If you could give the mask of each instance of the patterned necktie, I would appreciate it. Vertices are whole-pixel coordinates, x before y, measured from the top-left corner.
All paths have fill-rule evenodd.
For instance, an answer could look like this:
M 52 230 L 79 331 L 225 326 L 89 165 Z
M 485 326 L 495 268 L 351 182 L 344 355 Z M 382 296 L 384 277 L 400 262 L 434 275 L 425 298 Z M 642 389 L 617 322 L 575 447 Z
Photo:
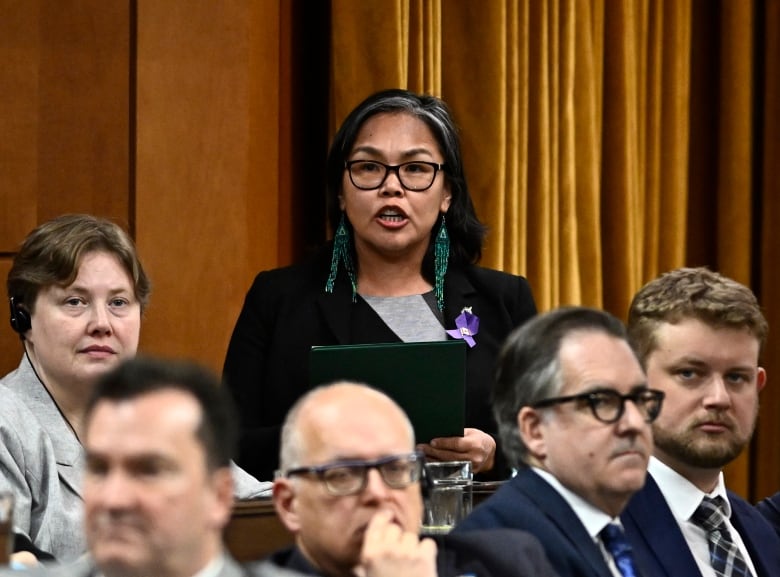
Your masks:
M 703 528 L 707 533 L 711 565 L 719 577 L 750 577 L 751 575 L 744 558 L 733 540 L 725 523 L 725 516 L 722 509 L 724 505 L 722 497 L 709 498 L 705 496 L 702 502 L 692 516 L 691 521 Z
M 635 567 L 631 551 L 631 547 L 626 539 L 622 529 L 618 524 L 610 523 L 600 532 L 600 536 L 606 548 L 613 557 L 615 564 L 623 577 L 639 577 L 639 573 Z

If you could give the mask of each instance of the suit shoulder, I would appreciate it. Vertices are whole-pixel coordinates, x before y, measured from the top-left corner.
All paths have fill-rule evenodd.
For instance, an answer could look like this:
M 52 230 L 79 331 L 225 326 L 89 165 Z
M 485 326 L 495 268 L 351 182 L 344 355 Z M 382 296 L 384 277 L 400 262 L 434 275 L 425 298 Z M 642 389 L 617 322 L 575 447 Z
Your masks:
M 475 266 L 471 266 L 464 269 L 464 274 L 476 292 L 487 300 L 506 310 L 512 318 L 515 323 L 519 324 L 536 314 L 537 309 L 530 285 L 525 277 L 492 269 Z
M 450 533 L 444 537 L 443 544 L 448 547 L 472 548 L 476 550 L 481 550 L 488 554 L 492 551 L 505 551 L 507 547 L 518 548 L 543 551 L 542 545 L 535 535 L 523 530 L 510 528 L 487 528 L 474 531 Z
M 511 288 L 512 287 L 529 287 L 528 280 L 523 276 L 475 265 L 471 265 L 464 269 L 467 276 L 471 278 L 472 282 L 482 285 L 495 287 L 495 286 Z
M 289 295 L 293 292 L 317 290 L 317 292 L 324 291 L 328 273 L 329 257 L 323 251 L 303 262 L 276 268 L 263 270 L 257 273 L 247 293 L 247 300 L 272 299 Z

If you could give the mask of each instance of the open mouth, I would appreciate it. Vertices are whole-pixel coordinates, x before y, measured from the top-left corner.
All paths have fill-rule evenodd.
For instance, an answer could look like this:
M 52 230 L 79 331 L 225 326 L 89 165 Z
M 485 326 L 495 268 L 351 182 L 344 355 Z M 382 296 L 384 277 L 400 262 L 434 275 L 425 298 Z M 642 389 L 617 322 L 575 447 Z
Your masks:
M 387 207 L 382 210 L 378 213 L 377 218 L 381 221 L 390 224 L 398 224 L 403 222 L 407 220 L 407 215 L 401 210 L 397 208 L 391 207 Z
M 402 222 L 406 218 L 400 215 L 386 214 L 381 214 L 380 219 L 384 221 L 396 223 Z

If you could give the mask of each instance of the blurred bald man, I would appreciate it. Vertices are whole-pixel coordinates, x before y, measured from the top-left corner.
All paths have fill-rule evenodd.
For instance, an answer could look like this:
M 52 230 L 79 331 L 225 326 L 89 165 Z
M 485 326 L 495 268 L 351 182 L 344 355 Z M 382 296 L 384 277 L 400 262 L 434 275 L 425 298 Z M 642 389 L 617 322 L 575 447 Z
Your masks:
M 288 414 L 283 426 L 280 459 L 281 471 L 274 485 L 273 496 L 278 516 L 295 537 L 295 546 L 273 554 L 271 561 L 278 566 L 321 577 L 452 577 L 465 574 L 514 577 L 555 575 L 538 541 L 527 533 L 504 529 L 420 539 L 423 504 L 420 483 L 424 465 L 422 455 L 414 451 L 415 441 L 412 426 L 401 408 L 385 394 L 361 384 L 341 382 L 314 389 L 296 403 Z

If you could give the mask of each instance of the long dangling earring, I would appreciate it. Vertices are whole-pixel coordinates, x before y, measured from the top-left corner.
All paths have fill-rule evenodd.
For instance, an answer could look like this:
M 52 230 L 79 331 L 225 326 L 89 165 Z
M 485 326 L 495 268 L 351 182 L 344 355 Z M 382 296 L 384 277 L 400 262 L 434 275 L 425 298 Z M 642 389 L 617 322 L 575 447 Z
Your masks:
M 352 287 L 352 303 L 356 302 L 357 287 L 353 263 L 351 256 L 351 237 L 345 223 L 345 214 L 342 212 L 339 224 L 335 233 L 331 264 L 329 276 L 326 283 L 325 291 L 329 294 L 333 292 L 335 281 L 338 273 L 339 263 L 343 262 Z
M 446 225 L 444 213 L 442 216 L 441 223 L 436 236 L 434 245 L 435 265 L 435 293 L 438 309 L 443 312 L 444 306 L 444 278 L 447 271 L 449 256 L 450 241 Z

